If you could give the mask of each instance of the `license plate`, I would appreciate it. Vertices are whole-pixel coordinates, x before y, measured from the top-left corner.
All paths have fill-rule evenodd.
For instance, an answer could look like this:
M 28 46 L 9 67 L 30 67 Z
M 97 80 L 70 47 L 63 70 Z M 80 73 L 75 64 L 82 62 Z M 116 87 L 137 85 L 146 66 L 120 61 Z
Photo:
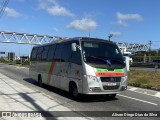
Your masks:
M 102 85 L 111 86 L 116 86 L 116 83 L 114 82 L 104 82 L 106 83 Z

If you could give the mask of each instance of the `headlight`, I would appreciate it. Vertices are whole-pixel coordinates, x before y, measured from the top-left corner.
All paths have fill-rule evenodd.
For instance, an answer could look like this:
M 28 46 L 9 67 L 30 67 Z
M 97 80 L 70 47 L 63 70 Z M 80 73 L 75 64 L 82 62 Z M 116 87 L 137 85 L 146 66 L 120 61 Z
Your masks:
M 126 80 L 128 79 L 128 76 L 124 76 L 123 79 Z
M 122 77 L 121 81 L 122 79 L 122 83 L 126 81 L 127 81 L 128 77 L 129 76 L 126 76 Z
M 98 78 L 95 76 L 87 75 L 87 79 L 90 80 L 97 82 L 99 82 Z

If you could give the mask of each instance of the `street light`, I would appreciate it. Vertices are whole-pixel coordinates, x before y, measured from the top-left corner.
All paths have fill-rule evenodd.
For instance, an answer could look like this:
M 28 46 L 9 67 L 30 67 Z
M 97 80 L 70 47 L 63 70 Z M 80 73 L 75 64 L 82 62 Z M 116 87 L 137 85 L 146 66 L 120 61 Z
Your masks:
M 110 34 L 108 37 L 109 42 L 112 36 L 113 38 L 113 34 Z

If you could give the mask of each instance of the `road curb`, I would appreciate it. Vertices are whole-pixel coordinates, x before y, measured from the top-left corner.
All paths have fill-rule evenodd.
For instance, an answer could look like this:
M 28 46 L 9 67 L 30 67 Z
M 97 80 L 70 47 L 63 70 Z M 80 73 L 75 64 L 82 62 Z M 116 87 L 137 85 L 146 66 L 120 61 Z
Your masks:
M 153 90 L 149 89 L 140 88 L 131 86 L 128 86 L 127 90 L 139 93 L 148 95 L 160 98 L 160 92 L 158 91 Z

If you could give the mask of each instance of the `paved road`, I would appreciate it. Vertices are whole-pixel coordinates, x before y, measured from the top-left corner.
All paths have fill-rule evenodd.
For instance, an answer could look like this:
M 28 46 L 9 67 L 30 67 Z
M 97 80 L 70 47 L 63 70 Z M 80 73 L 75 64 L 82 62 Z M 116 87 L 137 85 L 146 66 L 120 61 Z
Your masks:
M 68 97 L 68 93 L 46 85 L 42 88 L 38 87 L 36 81 L 29 79 L 28 74 L 28 68 L 18 67 L 10 65 L 0 64 L 0 73 L 1 73 L 33 89 L 39 90 L 44 92 L 50 96 L 60 104 L 65 106 L 72 110 L 81 111 L 160 111 L 160 94 L 157 92 L 149 90 L 140 89 L 131 87 L 125 92 L 121 94 L 118 94 L 116 98 L 113 100 L 109 100 L 107 99 L 103 96 L 91 96 L 93 97 L 84 96 L 84 99 L 81 101 L 75 101 Z M 139 118 L 131 118 L 137 120 L 138 119 L 142 120 L 145 119 L 151 120 L 150 119 L 158 120 L 160 118 L 155 117 L 151 118 L 141 117 L 137 117 Z M 132 119 L 130 118 L 115 117 L 114 119 L 117 120 L 121 119 L 124 120 Z M 97 117 L 92 119 L 96 119 L 101 120 L 105 120 L 106 118 L 102 117 Z M 101 112 L 93 113 L 98 115 L 96 116 L 103 116 Z M 112 119 L 114 118 L 107 118 L 108 119 Z M 84 113 L 83 114 L 85 117 Z

